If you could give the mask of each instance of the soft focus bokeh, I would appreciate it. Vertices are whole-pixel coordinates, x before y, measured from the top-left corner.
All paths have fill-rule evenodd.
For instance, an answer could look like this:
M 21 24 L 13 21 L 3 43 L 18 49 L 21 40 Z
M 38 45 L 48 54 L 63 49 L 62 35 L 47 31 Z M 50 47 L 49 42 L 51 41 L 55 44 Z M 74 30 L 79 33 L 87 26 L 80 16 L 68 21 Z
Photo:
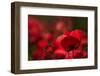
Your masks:
M 35 15 L 28 15 L 28 60 L 50 60 L 54 59 L 52 60 L 61 59 L 72 59 L 87 58 L 88 56 L 88 34 L 87 36 L 88 30 L 87 30 L 88 28 L 88 24 L 87 26 L 88 19 L 85 17 L 69 17 L 55 16 L 51 16 Z

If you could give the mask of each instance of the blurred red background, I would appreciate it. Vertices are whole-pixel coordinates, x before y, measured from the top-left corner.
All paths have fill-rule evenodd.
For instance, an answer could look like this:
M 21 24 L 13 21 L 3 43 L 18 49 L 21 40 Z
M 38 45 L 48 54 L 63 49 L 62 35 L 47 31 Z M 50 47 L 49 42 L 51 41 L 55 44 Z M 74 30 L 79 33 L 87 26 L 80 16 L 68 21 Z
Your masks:
M 88 32 L 87 27 L 88 27 L 87 22 L 88 19 L 85 17 L 70 17 L 54 16 L 49 16 L 33 15 L 29 15 L 28 18 L 28 43 L 29 41 L 28 46 L 28 60 L 46 60 L 50 59 L 49 60 L 53 59 L 57 60 L 55 59 L 69 59 L 82 58 L 86 58 L 88 57 L 88 53 L 87 48 L 88 48 L 87 41 L 88 43 L 87 30 Z

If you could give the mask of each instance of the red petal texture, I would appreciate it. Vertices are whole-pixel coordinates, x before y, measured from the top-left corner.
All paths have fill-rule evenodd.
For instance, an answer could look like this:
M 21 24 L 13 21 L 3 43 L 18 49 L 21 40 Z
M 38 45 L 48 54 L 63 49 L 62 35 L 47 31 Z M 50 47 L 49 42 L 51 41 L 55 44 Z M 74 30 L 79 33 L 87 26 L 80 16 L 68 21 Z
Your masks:
M 75 30 L 71 32 L 70 35 L 71 36 L 78 39 L 79 40 L 80 40 L 82 45 L 86 45 L 88 40 L 86 34 L 80 30 Z
M 60 49 L 55 50 L 54 54 L 57 59 L 64 59 L 66 55 L 67 52 L 63 49 L 58 48 Z
M 65 37 L 61 42 L 61 43 L 63 47 L 66 51 L 70 51 L 70 50 L 78 48 L 79 44 L 80 46 L 80 41 L 77 39 L 73 37 L 69 36 L 67 37 Z
M 62 35 L 58 37 L 57 38 L 55 41 L 54 44 L 57 48 L 63 48 L 61 44 L 61 42 L 66 36 L 67 35 Z

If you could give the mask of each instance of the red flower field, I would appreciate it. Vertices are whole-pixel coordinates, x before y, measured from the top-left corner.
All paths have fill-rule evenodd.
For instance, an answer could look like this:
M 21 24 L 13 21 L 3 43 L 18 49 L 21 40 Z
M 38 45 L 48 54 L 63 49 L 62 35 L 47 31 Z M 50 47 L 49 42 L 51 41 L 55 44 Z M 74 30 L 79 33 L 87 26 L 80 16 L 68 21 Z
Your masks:
M 88 44 L 87 29 L 87 25 L 86 20 L 88 19 L 84 18 L 67 17 L 45 16 L 35 16 L 29 15 L 28 20 L 28 37 L 29 45 L 28 52 L 29 60 L 43 60 L 60 59 L 72 59 L 87 58 L 88 56 L 88 49 L 87 51 Z M 84 26 L 85 23 L 85 28 Z

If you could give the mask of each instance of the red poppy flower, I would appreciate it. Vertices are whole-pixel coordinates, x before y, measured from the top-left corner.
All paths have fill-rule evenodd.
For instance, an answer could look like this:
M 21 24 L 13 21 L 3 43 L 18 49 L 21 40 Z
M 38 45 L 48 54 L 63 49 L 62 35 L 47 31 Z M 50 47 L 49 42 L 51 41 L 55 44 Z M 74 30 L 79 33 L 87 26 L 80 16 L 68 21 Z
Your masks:
M 37 19 L 34 17 L 29 16 L 28 21 L 28 32 L 29 38 L 29 42 L 32 43 L 36 42 L 37 40 L 41 38 L 41 34 L 43 31 L 42 23 Z
M 81 41 L 81 45 L 87 45 L 87 39 L 88 41 L 86 34 L 83 32 L 79 30 L 75 30 L 71 32 L 70 35 L 71 36 L 75 38 L 76 38 Z
M 43 50 L 40 49 L 34 52 L 33 53 L 33 59 L 36 60 L 44 60 L 46 56 L 46 52 Z
M 67 36 L 65 37 L 61 40 L 61 44 L 65 50 L 69 51 L 72 50 L 76 49 L 83 45 L 83 44 L 87 44 L 87 38 L 85 34 L 85 33 L 79 30 L 75 30 L 69 33 L 65 34 Z
M 58 37 L 53 43 L 56 48 L 63 48 L 61 44 L 61 42 L 66 36 L 67 35 L 62 35 Z
M 66 51 L 70 51 L 74 49 L 77 49 L 79 47 L 80 43 L 81 42 L 77 39 L 73 37 L 69 36 L 65 37 L 61 42 L 61 43 L 63 47 Z
M 82 58 L 87 57 L 87 51 L 82 51 L 84 50 L 84 46 L 82 45 L 87 45 L 87 38 L 84 32 L 83 32 L 79 30 L 74 30 L 76 31 L 68 32 L 67 34 L 67 32 L 63 35 L 59 36 L 56 41 L 59 42 L 56 44 L 60 46 L 57 47 L 65 48 L 63 49 L 69 53 L 67 54 L 66 54 L 65 58 L 67 59 L 78 58 Z
M 48 47 L 48 42 L 44 40 L 40 40 L 38 43 L 38 48 L 44 49 Z

